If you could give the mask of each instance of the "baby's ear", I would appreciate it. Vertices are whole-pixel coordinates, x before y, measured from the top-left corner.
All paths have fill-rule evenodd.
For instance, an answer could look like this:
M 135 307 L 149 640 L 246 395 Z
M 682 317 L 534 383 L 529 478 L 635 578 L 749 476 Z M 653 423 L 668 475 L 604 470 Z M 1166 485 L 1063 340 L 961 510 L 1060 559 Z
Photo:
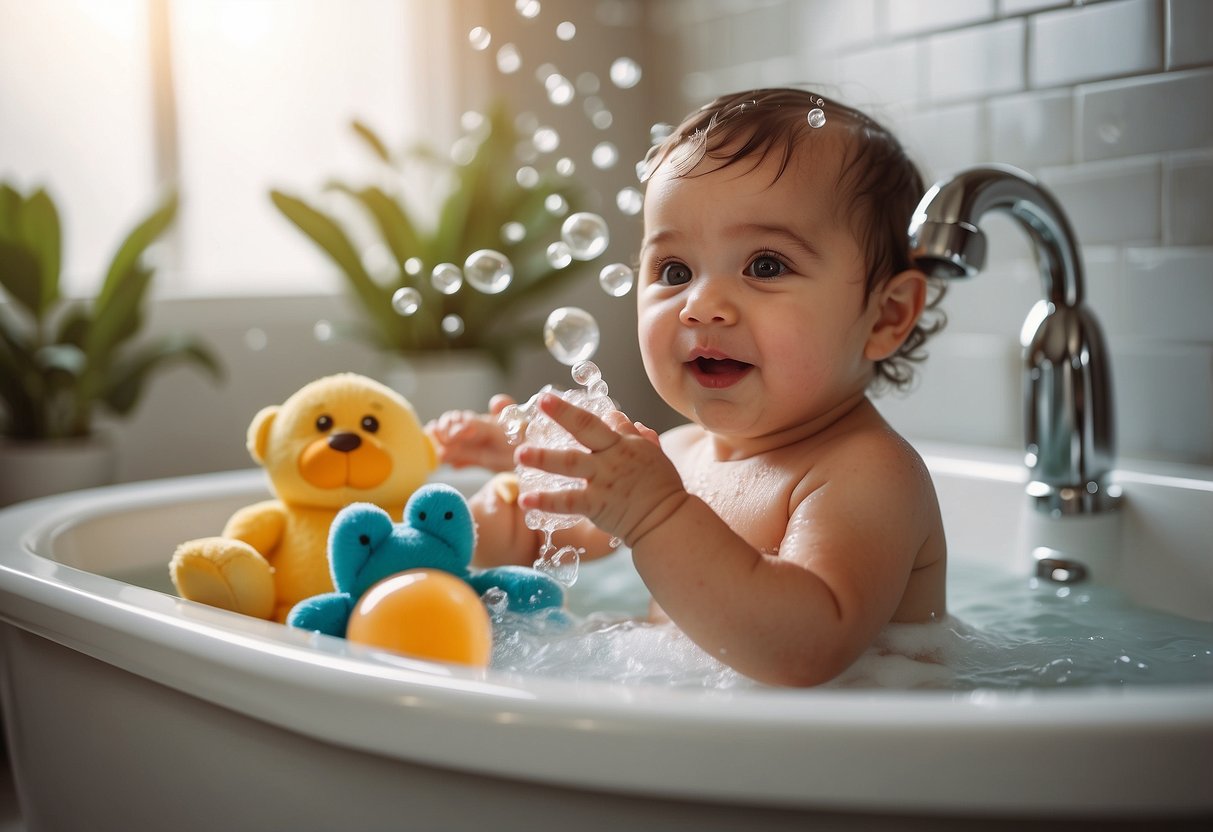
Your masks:
M 921 271 L 909 269 L 896 274 L 875 291 L 870 301 L 876 308 L 876 316 L 864 352 L 865 358 L 872 361 L 884 360 L 896 353 L 916 325 L 925 306 L 927 293 L 927 279 Z

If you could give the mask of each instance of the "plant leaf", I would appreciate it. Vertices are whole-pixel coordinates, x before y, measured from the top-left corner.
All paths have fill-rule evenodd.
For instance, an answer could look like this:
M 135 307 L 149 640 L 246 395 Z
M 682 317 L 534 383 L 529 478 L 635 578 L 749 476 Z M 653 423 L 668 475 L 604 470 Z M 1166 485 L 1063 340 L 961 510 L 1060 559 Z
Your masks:
M 59 299 L 61 251 L 61 228 L 59 218 L 53 201 L 44 190 L 39 189 L 24 204 L 20 218 L 20 234 L 38 263 L 40 275 L 40 299 L 37 316 L 42 318 Z
M 401 267 L 409 257 L 416 257 L 428 262 L 429 254 L 412 220 L 402 206 L 378 187 L 368 187 L 358 191 L 339 184 L 339 189 L 357 199 L 370 213 L 386 243 Z
M 389 165 L 393 163 L 392 156 L 386 145 L 374 130 L 357 118 L 351 121 L 351 129 L 361 138 L 377 157 Z
M 176 363 L 191 364 L 207 371 L 214 381 L 221 381 L 224 375 L 223 369 L 214 355 L 201 341 L 181 334 L 173 334 L 143 346 L 114 366 L 100 395 L 107 407 L 117 414 L 125 415 L 131 412 L 141 397 L 143 389 L 149 377 L 155 372 Z
M 36 321 L 40 321 L 42 316 L 42 290 L 39 280 L 39 266 L 36 254 L 24 245 L 6 240 L 0 240 L 0 284 L 9 295 L 32 315 Z
M 0 326 L 0 396 L 6 404 L 7 422 L 2 433 L 18 438 L 34 438 L 38 436 L 40 410 L 34 392 L 30 388 L 32 360 L 24 346 L 15 341 L 5 327 Z
M 95 316 L 98 322 L 107 314 L 106 310 L 112 297 L 119 289 L 121 284 L 137 272 L 135 268 L 141 255 L 169 226 L 175 217 L 179 202 L 176 193 L 170 193 L 160 207 L 155 210 L 128 235 L 119 247 L 111 263 L 104 282 L 94 304 Z
M 5 182 L 0 184 L 0 240 L 8 240 L 13 241 L 18 238 L 18 221 L 21 211 L 23 200 L 19 192 Z
M 331 258 L 347 277 L 355 295 L 365 308 L 373 323 L 382 345 L 386 347 L 395 347 L 399 336 L 400 318 L 391 310 L 389 294 L 368 275 L 351 241 L 344 231 L 333 219 L 300 199 L 273 189 L 270 195 L 275 206 Z
M 113 288 L 104 307 L 95 302 L 91 324 L 86 331 L 84 348 L 89 360 L 90 367 L 101 369 L 109 363 L 110 355 L 115 346 L 134 335 L 142 325 L 142 300 L 154 273 L 132 262 L 129 271 L 119 279 L 113 280 Z

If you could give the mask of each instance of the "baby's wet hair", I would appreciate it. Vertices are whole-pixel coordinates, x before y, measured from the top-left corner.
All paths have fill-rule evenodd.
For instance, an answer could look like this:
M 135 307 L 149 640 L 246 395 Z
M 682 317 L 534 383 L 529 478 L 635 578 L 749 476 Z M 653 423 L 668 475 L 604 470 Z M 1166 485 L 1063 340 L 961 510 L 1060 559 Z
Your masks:
M 895 274 L 912 267 L 908 231 L 911 217 L 926 188 L 920 172 L 894 134 L 861 111 L 809 91 L 793 88 L 754 89 L 719 97 L 688 116 L 667 138 L 653 147 L 645 161 L 642 178 L 647 179 L 660 165 L 669 165 L 674 176 L 690 176 L 704 157 L 716 162 L 711 171 L 749 160 L 755 168 L 774 153 L 780 160 L 776 177 L 783 174 L 801 143 L 842 131 L 846 138 L 844 156 L 836 181 L 841 215 L 852 229 L 866 258 L 865 300 Z M 913 380 L 913 363 L 925 359 L 924 343 L 946 323 L 939 305 L 946 286 L 940 278 L 928 277 L 928 307 L 896 354 L 875 363 L 874 387 L 907 388 Z M 820 109 L 826 120 L 810 122 L 809 113 Z

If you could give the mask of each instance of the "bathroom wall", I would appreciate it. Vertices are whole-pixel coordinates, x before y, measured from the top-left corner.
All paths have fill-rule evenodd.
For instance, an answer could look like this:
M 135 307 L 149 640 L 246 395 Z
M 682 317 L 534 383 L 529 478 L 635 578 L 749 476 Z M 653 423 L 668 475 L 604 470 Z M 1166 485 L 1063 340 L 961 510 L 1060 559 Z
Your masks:
M 671 122 L 718 92 L 801 81 L 818 89 L 827 100 L 833 96 L 866 109 L 900 134 L 930 181 L 971 165 L 993 161 L 1018 165 L 1040 178 L 1065 206 L 1083 244 L 1089 301 L 1103 323 L 1111 351 L 1122 456 L 1213 464 L 1213 4 L 1200 0 L 1115 0 L 1081 4 L 1054 0 L 661 0 L 648 4 L 647 64 L 659 79 L 655 118 Z M 946 331 L 931 342 L 918 387 L 908 396 L 885 396 L 879 405 L 901 430 L 916 438 L 1020 447 L 1021 428 L 1018 335 L 1025 315 L 1040 294 L 1030 249 L 1008 221 L 997 216 L 986 225 L 991 237 L 988 271 L 970 282 L 953 283 L 944 305 L 950 319 Z

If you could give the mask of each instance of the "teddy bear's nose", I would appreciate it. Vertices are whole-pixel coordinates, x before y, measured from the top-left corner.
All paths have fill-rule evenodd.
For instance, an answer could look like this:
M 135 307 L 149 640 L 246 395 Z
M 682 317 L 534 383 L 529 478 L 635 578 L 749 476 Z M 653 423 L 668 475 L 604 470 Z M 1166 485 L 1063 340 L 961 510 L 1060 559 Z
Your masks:
M 343 432 L 332 434 L 328 441 L 329 447 L 336 451 L 348 453 L 358 448 L 361 444 L 361 437 L 355 433 Z

